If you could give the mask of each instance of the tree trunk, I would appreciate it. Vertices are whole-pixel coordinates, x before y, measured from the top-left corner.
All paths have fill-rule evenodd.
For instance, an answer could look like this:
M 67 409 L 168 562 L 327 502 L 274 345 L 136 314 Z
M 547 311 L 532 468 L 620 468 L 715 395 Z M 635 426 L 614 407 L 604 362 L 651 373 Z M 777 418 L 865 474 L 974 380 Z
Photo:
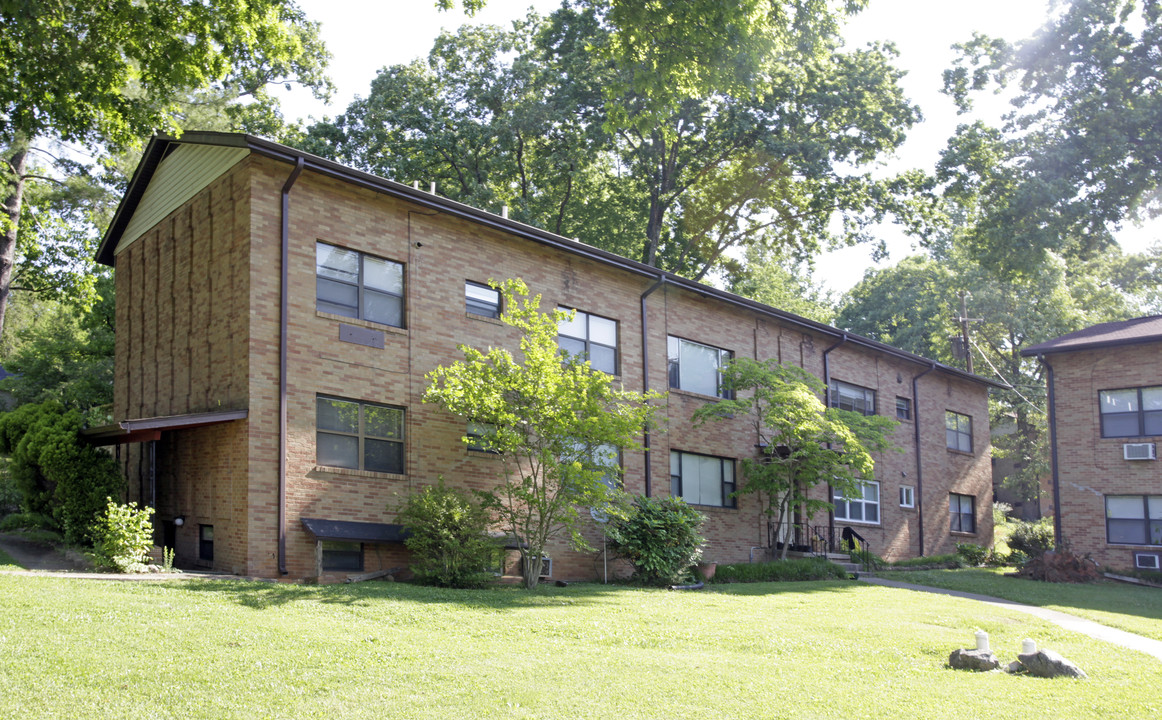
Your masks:
M 15 259 L 15 250 L 24 190 L 28 148 L 26 143 L 18 139 L 12 148 L 13 152 L 7 163 L 12 166 L 6 170 L 12 174 L 5 187 L 3 236 L 0 242 L 0 337 L 2 337 Z
M 526 589 L 531 590 L 537 587 L 543 563 L 543 557 L 539 555 L 524 554 L 524 569 L 525 573 L 524 580 Z

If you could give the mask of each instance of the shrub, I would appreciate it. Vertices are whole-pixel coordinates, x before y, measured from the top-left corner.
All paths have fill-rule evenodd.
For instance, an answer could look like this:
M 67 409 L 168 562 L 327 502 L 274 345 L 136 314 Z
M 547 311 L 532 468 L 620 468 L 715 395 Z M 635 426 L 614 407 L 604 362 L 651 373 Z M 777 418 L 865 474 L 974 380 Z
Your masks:
M 610 549 L 631 562 L 635 569 L 635 578 L 646 584 L 665 584 L 679 580 L 685 570 L 699 561 L 704 540 L 699 533 L 705 518 L 679 497 L 650 498 L 638 495 L 634 501 L 633 506 L 624 517 L 614 517 L 606 526 Z
M 745 563 L 726 565 L 719 565 L 711 583 L 758 582 L 778 582 L 841 579 L 848 577 L 846 571 L 838 565 L 822 558 L 791 558 L 791 559 L 757 563 Z
M 466 491 L 446 486 L 442 476 L 437 484 L 410 495 L 398 517 L 410 535 L 404 542 L 413 555 L 411 568 L 419 582 L 444 587 L 467 588 L 482 587 L 494 579 L 494 575 L 489 569 L 494 563 L 498 544 L 487 535 L 492 516 Z
M 138 508 L 135 502 L 122 506 L 107 497 L 106 512 L 93 523 L 91 534 L 94 540 L 93 559 L 99 566 L 121 572 L 146 572 L 145 559 L 153 544 L 153 531 L 151 517 L 155 511 L 148 507 Z
M 984 564 L 989 555 L 989 550 L 982 546 L 970 543 L 958 543 L 956 546 L 956 554 L 964 560 L 968 564 L 972 566 L 978 566 Z
M 54 520 L 46 515 L 35 513 L 14 513 L 3 518 L 0 522 L 0 532 L 9 532 L 15 530 L 54 530 L 57 526 Z
M 1054 547 L 1054 533 L 1051 519 L 1046 518 L 1031 522 L 1025 521 L 1016 523 L 1008 541 L 1010 548 L 1014 551 L 1020 551 L 1030 558 L 1036 558 Z

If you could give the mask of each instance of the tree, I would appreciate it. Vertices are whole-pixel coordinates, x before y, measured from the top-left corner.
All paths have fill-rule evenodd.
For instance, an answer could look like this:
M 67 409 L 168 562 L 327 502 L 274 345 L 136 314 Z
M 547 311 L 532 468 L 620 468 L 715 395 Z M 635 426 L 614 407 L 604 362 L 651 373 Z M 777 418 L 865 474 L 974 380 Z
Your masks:
M 1114 232 L 1125 223 L 1156 217 L 1162 212 L 1162 134 L 1157 132 L 1162 111 L 1162 91 L 1156 78 L 1162 51 L 1162 4 L 1157 0 L 1072 0 L 1054 3 L 1056 13 L 1033 37 L 1015 44 L 979 35 L 961 47 L 962 58 L 945 75 L 945 90 L 965 111 L 971 104 L 971 93 L 987 89 L 1014 89 L 1013 107 L 1000 130 L 980 123 L 960 127 L 942 158 L 937 174 L 946 187 L 946 197 L 967 211 L 965 239 L 971 252 L 990 268 L 1009 274 L 1034 270 L 1052 251 L 1067 258 L 1091 259 L 1114 243 Z
M 862 3 L 829 3 L 822 0 L 767 0 L 734 4 L 715 3 L 646 4 L 596 1 L 567 4 L 545 20 L 531 15 L 511 30 L 467 29 L 440 38 L 426 61 L 382 70 L 367 99 L 354 102 L 338 120 L 311 128 L 302 146 L 404 181 L 438 178 L 440 191 L 458 200 L 495 209 L 509 204 L 515 218 L 695 279 L 740 267 L 732 248 L 780 248 L 801 259 L 824 243 L 869 240 L 864 229 L 892 214 L 922 226 L 930 208 L 918 199 L 927 188 L 919 174 L 878 180 L 862 169 L 899 145 L 919 113 L 901 95 L 891 47 L 841 51 L 837 19 Z
M 649 402 L 661 396 L 616 389 L 611 376 L 591 368 L 587 361 L 562 353 L 557 345 L 558 324 L 572 315 L 559 309 L 546 314 L 539 310 L 540 296 L 528 297 L 528 288 L 519 278 L 491 284 L 502 292 L 504 312 L 501 319 L 520 333 L 520 359 L 504 348 L 490 348 L 487 353 L 462 344 L 463 360 L 430 371 L 423 400 L 489 429 L 480 436 L 463 438 L 464 442 L 495 453 L 501 468 L 499 487 L 491 493 L 491 504 L 505 528 L 519 541 L 526 588 L 536 587 L 546 546 L 552 538 L 566 533 L 574 547 L 586 547 L 579 530 L 579 506 L 606 506 L 615 494 L 604 479 L 619 473 L 616 448 L 638 448 L 636 439 L 654 414 Z
M 727 289 L 735 293 L 821 323 L 830 324 L 834 322 L 836 298 L 833 292 L 813 283 L 810 274 L 812 269 L 808 263 L 792 263 L 777 257 L 762 260 L 760 252 L 747 252 L 744 270 L 731 276 Z
M 317 36 L 317 29 L 290 0 L 258 0 L 242 3 L 225 0 L 150 0 L 141 3 L 129 0 L 0 2 L 0 26 L 5 29 L 0 45 L 0 66 L 11 80 L 0 87 L 0 146 L 5 150 L 0 172 L 3 183 L 3 234 L 0 238 L 0 329 L 2 333 L 24 213 L 25 193 L 34 182 L 58 183 L 31 158 L 51 152 L 37 143 L 57 140 L 93 148 L 133 146 L 142 136 L 158 130 L 178 131 L 174 118 L 184 93 L 215 87 L 237 98 L 250 97 L 259 105 L 269 100 L 264 88 L 270 83 L 300 82 L 322 93 L 329 85 L 321 72 L 328 56 Z
M 895 429 L 895 422 L 885 416 L 868 416 L 825 406 L 820 399 L 825 389 L 819 380 L 801 368 L 772 360 L 762 361 L 736 357 L 723 372 L 723 384 L 734 396 L 702 407 L 693 415 L 698 423 L 743 416 L 750 419 L 762 450 L 760 459 L 742 459 L 745 482 L 739 492 L 757 495 L 764 506 L 770 548 L 782 541 L 782 558 L 786 559 L 790 538 L 779 539 L 802 514 L 807 523 L 816 512 L 833 509 L 832 502 L 814 497 L 812 491 L 821 484 L 829 484 L 834 492 L 848 497 L 858 496 L 863 482 L 874 479 L 873 452 L 882 452 L 892 447 L 887 436 Z

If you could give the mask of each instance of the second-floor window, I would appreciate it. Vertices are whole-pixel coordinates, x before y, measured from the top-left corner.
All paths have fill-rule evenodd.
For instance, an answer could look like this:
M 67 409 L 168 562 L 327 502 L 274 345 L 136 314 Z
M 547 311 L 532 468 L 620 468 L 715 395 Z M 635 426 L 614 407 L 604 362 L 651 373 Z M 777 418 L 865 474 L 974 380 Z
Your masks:
M 1100 391 L 1099 398 L 1102 437 L 1137 437 L 1162 435 L 1162 386 Z
M 730 351 L 671 336 L 668 339 L 669 387 L 706 395 L 726 398 L 730 395 L 722 386 L 721 372 L 731 357 Z
M 617 321 L 580 311 L 575 311 L 572 319 L 561 320 L 558 326 L 559 330 L 558 343 L 563 352 L 589 361 L 592 368 L 613 375 L 617 374 Z
M 319 396 L 317 400 L 317 465 L 398 474 L 404 474 L 404 410 L 400 408 L 352 400 Z
M 831 407 L 856 412 L 868 416 L 875 414 L 875 391 L 864 387 L 836 380 L 830 380 L 830 396 L 829 400 Z
M 946 444 L 948 449 L 968 453 L 973 452 L 972 433 L 972 417 L 951 411 L 946 411 Z
M 316 242 L 316 255 L 317 310 L 397 327 L 404 326 L 404 281 L 403 264 L 321 242 Z
M 498 290 L 488 286 L 466 281 L 465 286 L 466 311 L 471 314 L 492 318 L 499 318 L 501 314 L 501 297 Z

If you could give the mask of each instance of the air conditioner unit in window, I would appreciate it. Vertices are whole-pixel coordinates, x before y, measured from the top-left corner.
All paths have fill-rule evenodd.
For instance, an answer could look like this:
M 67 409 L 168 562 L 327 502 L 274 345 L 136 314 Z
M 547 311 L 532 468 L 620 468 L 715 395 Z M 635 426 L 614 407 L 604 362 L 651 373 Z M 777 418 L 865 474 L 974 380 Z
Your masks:
M 1129 460 L 1156 460 L 1156 443 L 1127 443 L 1123 445 L 1124 459 Z
M 543 557 L 541 571 L 539 577 L 543 579 L 551 578 L 552 574 L 552 558 L 548 557 Z M 530 556 L 529 561 L 533 560 Z
M 1135 553 L 1135 567 L 1139 569 L 1144 569 L 1157 570 L 1162 569 L 1162 565 L 1159 554 L 1155 553 Z

